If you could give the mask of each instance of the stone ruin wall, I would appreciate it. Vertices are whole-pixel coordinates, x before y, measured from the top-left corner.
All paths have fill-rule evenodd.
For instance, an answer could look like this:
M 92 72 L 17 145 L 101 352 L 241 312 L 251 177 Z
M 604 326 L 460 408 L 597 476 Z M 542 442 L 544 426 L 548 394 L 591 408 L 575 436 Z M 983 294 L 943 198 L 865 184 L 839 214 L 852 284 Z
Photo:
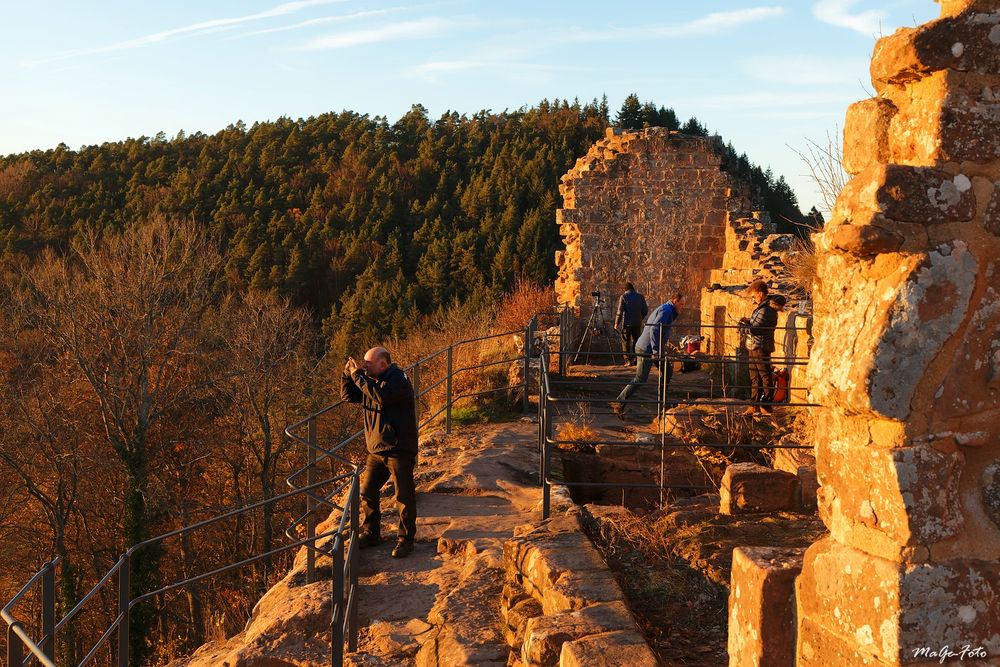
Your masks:
M 926 651 L 970 649 L 978 652 L 944 664 L 975 664 L 1000 664 L 1000 1 L 942 0 L 942 18 L 915 28 L 905 28 L 877 42 L 870 69 L 877 97 L 850 106 L 844 129 L 844 164 L 853 177 L 842 192 L 825 231 L 817 236 L 819 282 L 814 292 L 815 344 L 808 372 L 813 399 L 822 405 L 816 435 L 821 515 L 831 534 L 808 549 L 797 585 L 797 661 L 799 665 L 860 665 L 939 664 L 944 661 Z
M 718 138 L 689 136 L 661 128 L 649 128 L 639 131 L 608 130 L 606 138 L 597 142 L 562 179 L 563 208 L 556 212 L 566 249 L 555 254 L 559 270 L 556 286 L 558 300 L 588 317 L 592 306 L 591 292 L 598 291 L 607 298 L 607 314 L 610 318 L 626 281 L 632 281 L 653 309 L 679 291 L 687 296 L 682 323 L 700 322 L 699 303 L 701 288 L 709 286 L 710 271 L 721 266 L 728 220 L 749 217 L 750 205 L 748 185 L 721 170 L 720 145 Z
M 776 350 L 772 358 L 789 360 L 775 365 L 789 371 L 792 402 L 801 403 L 806 401 L 805 361 L 810 353 L 812 320 L 810 304 L 804 292 L 791 284 L 784 262 L 788 252 L 793 250 L 793 236 L 777 233 L 766 212 L 733 221 L 726 229 L 722 265 L 710 273 L 708 286 L 701 291 L 701 322 L 706 340 L 701 349 L 711 354 L 733 356 L 740 344 L 740 333 L 736 326 L 739 319 L 750 315 L 756 305 L 743 291 L 748 284 L 759 279 L 767 282 L 771 293 L 786 296 L 786 308 L 778 313 L 778 323 L 775 334 Z

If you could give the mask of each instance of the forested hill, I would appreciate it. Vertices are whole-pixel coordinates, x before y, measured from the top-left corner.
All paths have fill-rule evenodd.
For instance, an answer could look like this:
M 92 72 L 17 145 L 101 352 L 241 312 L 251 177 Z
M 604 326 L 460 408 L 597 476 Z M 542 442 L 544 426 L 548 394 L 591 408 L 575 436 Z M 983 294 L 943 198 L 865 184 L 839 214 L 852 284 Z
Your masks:
M 346 111 L 295 121 L 286 118 L 247 127 L 241 122 L 215 134 L 144 137 L 72 150 L 65 146 L 0 158 L 0 249 L 8 271 L 47 245 L 64 250 L 84 227 L 119 228 L 150 217 L 190 218 L 211 228 L 226 245 L 227 279 L 237 286 L 273 290 L 313 309 L 336 351 L 379 336 L 405 333 L 421 316 L 455 304 L 490 303 L 519 276 L 544 283 L 554 278 L 553 252 L 561 245 L 553 214 L 559 205 L 558 180 L 603 132 L 610 121 L 606 102 L 586 104 L 544 101 L 534 107 L 500 113 L 482 111 L 471 116 L 448 113 L 432 122 L 419 104 L 396 122 Z M 730 145 L 728 163 L 759 186 L 762 204 L 781 208 L 784 216 L 801 217 L 789 186 L 738 155 Z M 671 109 L 640 104 L 632 95 L 614 119 L 623 126 L 664 125 L 696 133 L 707 132 L 694 117 L 681 127 Z

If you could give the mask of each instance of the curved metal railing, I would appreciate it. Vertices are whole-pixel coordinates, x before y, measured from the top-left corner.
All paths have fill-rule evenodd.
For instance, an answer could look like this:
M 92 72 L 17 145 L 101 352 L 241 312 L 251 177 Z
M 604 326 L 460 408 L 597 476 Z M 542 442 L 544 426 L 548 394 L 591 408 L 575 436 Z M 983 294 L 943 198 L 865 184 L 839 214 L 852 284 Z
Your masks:
M 130 664 L 130 613 L 137 605 L 230 571 L 247 566 L 297 548 L 306 547 L 306 582 L 317 581 L 316 555 L 330 557 L 332 578 L 331 665 L 342 665 L 345 645 L 348 651 L 357 650 L 357 587 L 358 557 L 355 538 L 359 527 L 360 475 L 364 467 L 350 459 L 346 449 L 364 433 L 358 430 L 329 448 L 319 444 L 318 421 L 346 403 L 339 400 L 286 427 L 285 435 L 306 448 L 307 463 L 285 480 L 292 490 L 157 536 L 130 547 L 107 573 L 56 623 L 55 571 L 61 559 L 49 560 L 0 611 L 0 616 L 7 624 L 7 667 L 27 665 L 33 660 L 46 667 L 55 667 L 57 634 L 75 620 L 92 600 L 116 588 L 117 606 L 114 617 L 78 663 L 78 667 L 90 665 L 104 646 L 110 650 L 109 663 L 124 667 Z M 443 415 L 446 433 L 452 431 L 453 407 L 460 400 L 521 388 L 524 407 L 527 411 L 530 358 L 538 317 L 533 317 L 526 328 L 463 340 L 431 353 L 405 369 L 414 387 L 419 430 L 434 423 Z M 285 500 L 305 497 L 306 510 L 295 518 L 284 532 L 290 542 L 262 553 L 203 572 L 132 597 L 129 580 L 133 561 L 141 550 L 161 545 L 167 539 L 187 536 L 199 530 Z M 524 354 L 455 367 L 456 352 L 464 346 L 524 334 Z M 455 393 L 455 380 L 459 375 L 519 362 L 524 363 L 523 382 Z M 36 640 L 26 628 L 26 622 L 16 616 L 13 609 L 41 585 L 41 637 Z M 327 529 L 317 533 L 317 514 L 324 509 L 341 513 Z M 432 381 L 421 387 L 423 374 L 429 374 Z M 440 377 L 434 378 L 433 370 L 443 367 Z M 117 638 L 117 648 L 110 646 L 111 637 Z M 422 415 L 425 407 L 435 411 Z M 440 405 L 431 401 L 438 394 Z

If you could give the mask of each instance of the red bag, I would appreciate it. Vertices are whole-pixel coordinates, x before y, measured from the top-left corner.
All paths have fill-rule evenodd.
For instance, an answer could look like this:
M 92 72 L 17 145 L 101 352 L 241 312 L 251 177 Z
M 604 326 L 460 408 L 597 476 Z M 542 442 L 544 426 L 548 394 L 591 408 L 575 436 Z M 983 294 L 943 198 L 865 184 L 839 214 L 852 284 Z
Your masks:
M 789 394 L 789 373 L 786 369 L 774 370 L 773 377 L 774 387 L 773 402 L 778 403 L 788 402 Z

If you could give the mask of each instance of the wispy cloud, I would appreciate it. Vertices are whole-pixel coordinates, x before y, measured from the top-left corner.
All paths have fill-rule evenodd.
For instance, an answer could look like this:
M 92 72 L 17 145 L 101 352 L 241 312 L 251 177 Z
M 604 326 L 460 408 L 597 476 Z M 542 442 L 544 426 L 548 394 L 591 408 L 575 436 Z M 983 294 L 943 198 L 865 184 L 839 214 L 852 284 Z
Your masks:
M 881 28 L 881 24 L 889 14 L 883 10 L 869 10 L 856 13 L 850 13 L 851 7 L 857 4 L 858 0 L 818 0 L 813 7 L 813 14 L 820 21 L 839 27 L 848 28 L 869 37 L 879 33 Z
M 112 52 L 128 50 L 165 42 L 171 39 L 204 35 L 232 29 L 241 24 L 292 14 L 312 7 L 343 2 L 347 0 L 296 0 L 278 5 L 266 10 L 242 16 L 208 20 L 185 26 L 149 34 L 136 38 L 102 46 L 66 52 L 38 59 L 24 61 L 24 64 L 35 65 Z
M 867 61 L 863 59 L 838 59 L 817 57 L 805 54 L 788 54 L 784 55 L 766 55 L 752 56 L 741 62 L 740 66 L 746 75 L 757 80 L 772 83 L 795 85 L 844 85 L 858 83 L 858 72 L 866 71 Z
M 590 42 L 647 39 L 670 37 L 693 37 L 715 35 L 727 32 L 749 24 L 782 16 L 785 11 L 783 7 L 771 6 L 710 13 L 691 21 L 675 24 L 626 27 L 613 27 L 607 30 L 573 30 L 561 36 L 558 41 L 581 42 Z
M 458 25 L 456 21 L 438 18 L 425 19 L 392 23 L 374 28 L 337 33 L 312 39 L 297 47 L 293 50 L 312 51 L 339 49 L 368 44 L 405 39 L 424 38 L 436 36 L 454 28 Z
M 348 14 L 327 16 L 311 19 L 288 25 L 245 32 L 235 36 L 234 39 L 306 28 L 332 23 L 343 22 L 384 15 L 405 9 L 401 7 L 384 8 L 386 9 L 360 11 Z

